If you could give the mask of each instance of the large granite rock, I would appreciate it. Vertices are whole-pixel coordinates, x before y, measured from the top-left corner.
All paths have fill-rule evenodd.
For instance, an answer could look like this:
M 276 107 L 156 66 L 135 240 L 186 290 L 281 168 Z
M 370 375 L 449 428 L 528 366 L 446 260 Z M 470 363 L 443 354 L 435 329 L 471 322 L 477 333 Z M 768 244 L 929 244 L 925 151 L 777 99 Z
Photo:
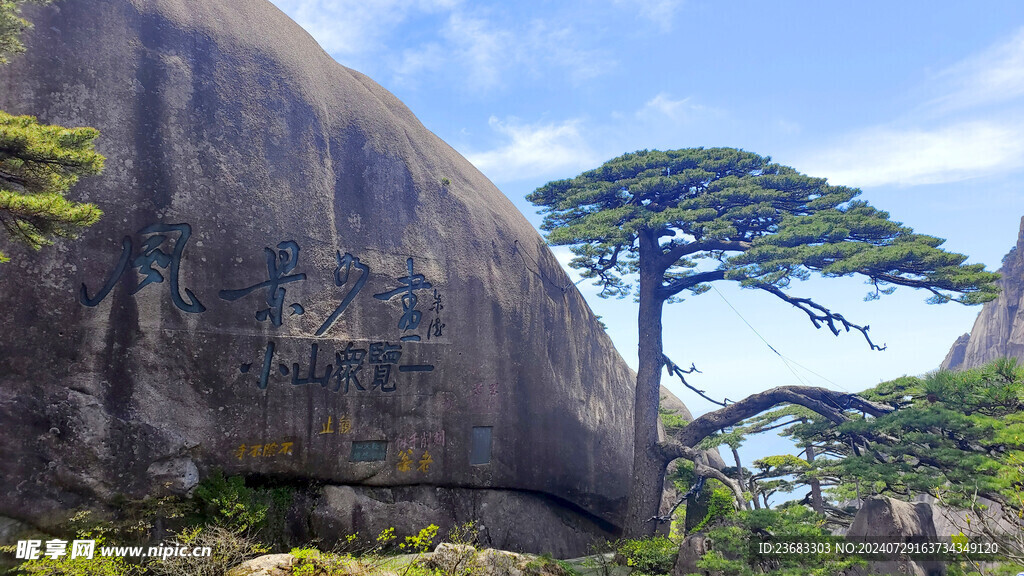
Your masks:
M 846 539 L 851 542 L 864 541 L 883 543 L 923 542 L 932 543 L 947 541 L 938 539 L 932 514 L 933 510 L 932 506 L 923 502 L 911 503 L 884 497 L 874 497 L 866 500 L 859 510 L 846 534 Z M 866 567 L 855 569 L 854 574 L 874 574 L 924 576 L 944 576 L 946 572 L 945 564 L 940 561 L 920 561 L 893 554 L 883 560 L 869 561 Z
M 1024 302 L 1024 219 L 1023 217 L 1017 243 L 1003 259 L 998 284 L 1002 288 L 998 298 L 984 305 L 970 333 L 958 337 L 940 366 L 945 369 L 964 369 L 977 367 L 1001 357 L 1014 357 L 1024 360 L 1024 310 L 1021 306 Z
M 243 563 L 233 568 L 227 572 L 226 576 L 291 576 L 293 573 L 292 567 L 295 565 L 296 557 L 291 554 L 272 554 L 258 557 Z
M 681 543 L 679 553 L 675 564 L 670 576 L 686 576 L 694 574 L 702 573 L 698 567 L 697 564 L 703 556 L 711 550 L 711 543 L 705 534 L 699 532 L 688 534 Z
M 575 526 L 602 526 L 614 531 L 624 513 L 632 456 L 633 376 L 537 232 L 484 176 L 422 125 L 402 103 L 367 77 L 337 64 L 301 29 L 266 0 L 66 0 L 25 10 L 36 26 L 26 37 L 29 51 L 0 72 L 0 109 L 58 124 L 95 126 L 103 132 L 97 148 L 108 158 L 104 175 L 80 182 L 73 195 L 99 204 L 105 218 L 79 238 L 34 255 L 6 245 L 14 261 L 0 268 L 0 299 L 5 319 L 0 339 L 1 514 L 46 528 L 64 519 L 69 511 L 164 492 L 185 492 L 212 469 L 288 482 L 392 488 L 420 486 L 496 491 L 541 502 Z M 505 543 L 530 534 L 530 515 Z
M 448 535 L 452 529 L 469 521 L 475 521 L 476 541 L 484 546 L 513 551 L 538 551 L 562 558 L 574 557 L 581 550 L 589 550 L 596 536 L 613 537 L 613 526 L 556 502 L 549 496 L 504 490 L 473 489 L 424 486 L 409 486 L 388 488 L 359 486 L 327 486 L 310 517 L 313 532 L 327 541 L 337 540 L 347 534 L 361 533 L 372 537 L 391 527 L 398 534 L 414 534 L 431 523 L 439 526 L 439 534 Z

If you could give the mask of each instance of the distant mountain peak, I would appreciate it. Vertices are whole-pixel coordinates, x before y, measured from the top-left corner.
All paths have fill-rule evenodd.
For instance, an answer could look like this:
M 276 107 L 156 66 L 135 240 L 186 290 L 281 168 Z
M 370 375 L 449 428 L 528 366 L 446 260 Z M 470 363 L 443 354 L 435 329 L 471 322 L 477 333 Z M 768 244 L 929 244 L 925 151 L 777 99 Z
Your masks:
M 1016 245 L 1004 257 L 999 272 L 1002 277 L 998 282 L 1001 292 L 998 298 L 984 305 L 970 333 L 960 336 L 952 346 L 941 366 L 945 369 L 966 369 L 983 365 L 997 358 L 1008 356 L 1024 359 L 1024 313 L 1021 305 L 1024 301 L 1024 218 L 1022 218 Z

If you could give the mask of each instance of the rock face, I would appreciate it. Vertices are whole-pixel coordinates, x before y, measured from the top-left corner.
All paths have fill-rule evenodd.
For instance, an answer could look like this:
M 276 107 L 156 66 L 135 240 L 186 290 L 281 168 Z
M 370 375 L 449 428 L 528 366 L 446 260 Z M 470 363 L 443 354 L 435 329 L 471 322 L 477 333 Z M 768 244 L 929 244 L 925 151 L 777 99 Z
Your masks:
M 875 497 L 867 500 L 859 510 L 846 534 L 846 540 L 856 542 L 857 540 L 884 543 L 921 542 L 939 542 L 932 516 L 932 506 L 922 502 L 913 504 L 884 497 Z M 858 569 L 857 574 L 884 574 L 922 576 L 944 576 L 946 572 L 945 563 L 938 561 L 916 561 L 894 555 L 891 559 L 880 561 L 869 561 L 866 569 Z
M 624 515 L 632 456 L 633 376 L 541 238 L 503 195 L 462 157 L 420 124 L 402 103 L 370 79 L 333 61 L 306 33 L 266 0 L 64 0 L 25 11 L 36 27 L 26 36 L 28 52 L 0 71 L 0 110 L 38 116 L 42 122 L 101 129 L 98 149 L 108 157 L 105 174 L 79 183 L 73 196 L 97 203 L 106 214 L 79 239 L 33 255 L 5 245 L 14 260 L 0 268 L 0 297 L 6 330 L 0 331 L 0 481 L 5 487 L 0 514 L 46 528 L 76 509 L 164 492 L 185 492 L 213 469 L 283 482 L 386 488 L 394 504 L 422 497 L 410 486 L 446 488 L 456 500 L 488 502 L 502 494 L 548 514 L 524 515 L 504 545 L 543 553 L 544 544 L 515 539 L 554 514 L 565 521 L 545 526 L 562 553 L 582 553 L 574 529 L 606 537 Z
M 964 369 L 977 367 L 1001 357 L 1014 357 L 1024 360 L 1024 310 L 1021 306 L 1024 302 L 1024 219 L 1023 217 L 1017 243 L 1003 259 L 999 272 L 1002 276 L 998 283 L 1002 291 L 998 298 L 984 305 L 970 333 L 961 336 L 953 345 L 942 364 L 943 369 Z
M 292 567 L 295 563 L 296 558 L 290 554 L 273 554 L 259 557 L 245 562 L 227 572 L 226 576 L 289 576 L 293 574 Z
M 542 550 L 558 557 L 571 557 L 588 550 L 596 535 L 614 530 L 607 523 L 597 522 L 538 495 L 504 490 L 479 489 L 470 491 L 432 486 L 411 486 L 388 488 L 357 486 L 327 486 L 309 518 L 313 533 L 329 541 L 357 532 L 376 535 L 388 528 L 394 528 L 397 534 L 414 534 L 430 523 L 438 525 L 440 535 L 448 534 L 452 529 L 469 521 L 476 522 L 477 541 L 483 545 L 500 549 L 516 551 Z
M 702 533 L 693 533 L 686 536 L 680 546 L 679 555 L 671 573 L 672 576 L 686 576 L 692 574 L 702 573 L 698 568 L 697 563 L 705 554 L 711 550 L 710 544 L 707 537 Z

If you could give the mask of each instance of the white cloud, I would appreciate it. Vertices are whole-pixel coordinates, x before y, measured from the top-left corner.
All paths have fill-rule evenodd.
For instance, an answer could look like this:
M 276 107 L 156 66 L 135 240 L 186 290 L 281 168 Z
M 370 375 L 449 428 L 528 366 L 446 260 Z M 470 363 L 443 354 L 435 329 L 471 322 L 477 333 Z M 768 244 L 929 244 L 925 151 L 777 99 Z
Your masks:
M 415 83 L 417 77 L 427 72 L 436 73 L 448 69 L 472 90 L 487 91 L 503 85 L 510 79 L 521 73 L 546 74 L 552 68 L 576 81 L 597 77 L 615 64 L 596 52 L 579 48 L 575 30 L 570 27 L 554 27 L 539 19 L 528 23 L 500 28 L 487 18 L 469 15 L 461 11 L 454 11 L 440 29 L 436 40 L 428 42 L 417 48 L 405 50 L 393 68 L 397 81 L 408 84 Z
M 628 5 L 634 8 L 639 16 L 655 24 L 664 31 L 670 30 L 674 22 L 675 14 L 683 4 L 683 0 L 615 0 L 615 4 L 620 5 Z
M 444 74 L 474 90 L 485 91 L 504 85 L 509 78 L 522 73 L 541 75 L 555 73 L 565 75 L 577 82 L 600 75 L 615 64 L 606 53 L 582 48 L 580 43 L 585 41 L 573 26 L 559 26 L 540 20 L 524 21 L 499 19 L 500 10 L 463 6 L 462 0 L 327 0 L 273 0 L 277 6 L 287 13 L 309 32 L 327 52 L 351 66 L 374 62 L 386 62 L 397 83 L 413 86 L 427 74 Z M 414 25 L 422 41 L 412 45 L 401 35 Z M 394 50 L 393 46 L 404 46 L 403 51 Z
M 676 122 L 684 122 L 694 119 L 696 115 L 704 113 L 717 114 L 722 112 L 693 103 L 690 97 L 674 100 L 663 91 L 647 102 L 641 109 L 636 112 L 636 116 L 641 119 L 663 121 L 664 117 Z
M 798 163 L 811 175 L 828 177 L 831 183 L 861 187 L 887 185 L 909 186 L 957 181 L 1000 171 L 1006 171 L 1024 167 L 1024 126 L 1000 124 L 986 121 L 971 121 L 929 130 L 923 129 L 910 129 L 900 130 L 882 127 L 871 128 L 846 138 L 842 145 L 812 155 Z
M 523 124 L 514 118 L 502 121 L 492 116 L 489 121 L 491 128 L 503 136 L 507 143 L 491 151 L 466 154 L 467 158 L 480 170 L 494 181 L 505 182 L 545 176 L 560 173 L 575 173 L 596 165 L 598 159 L 580 132 L 580 120 L 571 120 L 560 123 L 540 124 Z
M 486 19 L 469 17 L 462 14 L 452 14 L 441 33 L 452 53 L 452 59 L 463 67 L 467 81 L 472 88 L 487 90 L 500 84 L 503 60 L 507 59 L 515 43 L 513 35 L 508 31 L 495 28 Z
M 939 93 L 897 122 L 870 127 L 849 134 L 838 143 L 821 151 L 811 153 L 798 164 L 813 175 L 828 176 L 833 183 L 865 187 L 887 185 L 910 186 L 954 182 L 985 175 L 1006 173 L 1024 168 L 1024 27 L 1012 39 L 995 45 L 948 68 L 937 76 L 938 83 L 931 87 Z
M 580 81 L 599 76 L 616 66 L 616 62 L 600 52 L 579 48 L 576 31 L 571 27 L 554 27 L 541 20 L 533 20 L 521 44 L 523 51 L 519 59 L 524 62 L 534 62 L 541 61 L 553 67 L 565 70 L 573 81 Z
M 375 0 L 368 2 L 361 0 L 273 0 L 274 4 L 290 16 L 313 36 L 328 53 L 337 56 L 349 56 L 377 49 L 381 39 L 408 18 L 418 13 L 433 13 L 451 11 L 459 4 L 461 0 Z
M 932 107 L 945 112 L 1015 100 L 1024 96 L 1024 28 L 1020 28 L 1010 41 L 996 45 L 981 53 L 962 61 L 939 74 L 938 79 L 947 82 L 951 88 L 950 92 L 929 103 Z
M 443 67 L 448 58 L 443 48 L 438 43 L 429 43 L 415 50 L 411 49 L 404 50 L 401 58 L 394 67 L 396 78 L 399 82 L 403 82 L 407 79 L 429 71 L 435 71 Z

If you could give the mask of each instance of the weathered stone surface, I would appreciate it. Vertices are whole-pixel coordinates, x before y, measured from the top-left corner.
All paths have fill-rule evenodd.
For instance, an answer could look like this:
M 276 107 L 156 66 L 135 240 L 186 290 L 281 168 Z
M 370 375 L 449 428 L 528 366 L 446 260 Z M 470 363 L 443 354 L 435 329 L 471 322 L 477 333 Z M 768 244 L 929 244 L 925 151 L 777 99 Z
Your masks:
M 105 174 L 79 183 L 73 196 L 100 204 L 106 216 L 79 239 L 36 254 L 5 246 L 14 261 L 0 268 L 0 301 L 8 330 L 0 331 L 0 419 L 3 423 L 0 513 L 44 527 L 60 521 L 73 509 L 191 487 L 193 464 L 201 476 L 213 469 L 277 479 L 388 488 L 448 486 L 468 491 L 498 488 L 546 502 L 551 514 L 518 514 L 519 527 L 493 539 L 529 550 L 534 534 L 593 523 L 618 524 L 624 512 L 632 450 L 632 375 L 543 241 L 509 201 L 469 163 L 420 124 L 400 101 L 365 76 L 337 64 L 300 28 L 265 0 L 67 0 L 25 11 L 37 25 L 26 37 L 29 52 L 0 71 L 0 109 L 66 125 L 92 125 L 103 131 L 97 148 L 108 158 Z M 493 518 L 517 516 L 514 507 L 481 495 L 475 514 L 498 509 Z M 489 461 L 472 464 L 474 433 Z M 527 528 L 555 514 L 578 520 Z M 403 278 L 417 290 L 402 300 Z
M 974 540 L 983 541 L 990 540 L 992 534 L 1002 533 L 1008 535 L 1020 534 L 1024 526 L 1024 522 L 1016 522 L 1004 515 L 1002 505 L 997 502 L 978 496 L 979 507 L 984 507 L 982 512 L 959 508 L 940 506 L 936 497 L 926 494 L 922 494 L 915 497 L 915 502 L 922 502 L 931 506 L 933 520 L 938 538 L 945 540 L 952 536 L 962 534 Z
M 32 532 L 32 528 L 28 523 L 11 518 L 0 516 L 0 546 L 6 546 L 15 544 L 20 537 Z
M 290 554 L 274 554 L 261 556 L 245 562 L 227 572 L 226 576 L 291 576 L 292 572 L 292 566 L 296 563 L 296 558 Z
M 476 548 L 470 545 L 446 543 L 442 543 L 437 546 L 432 554 L 424 560 L 424 564 L 428 567 L 439 570 L 445 574 L 461 574 L 470 572 L 476 568 Z
M 675 565 L 672 571 L 672 576 L 685 576 L 689 574 L 702 573 L 697 567 L 697 563 L 703 555 L 710 551 L 709 540 L 703 533 L 694 533 L 687 536 L 680 545 L 679 554 Z
M 608 553 L 598 554 L 573 559 L 569 559 L 564 561 L 578 576 L 629 576 L 633 571 L 632 567 L 621 565 L 615 561 L 616 554 L 613 551 Z
M 189 458 L 175 458 L 168 460 L 155 462 L 148 467 L 147 473 L 154 484 L 168 493 L 182 495 L 188 494 L 199 482 L 199 472 L 194 462 Z
M 468 489 L 421 486 L 386 488 L 351 486 L 327 486 L 311 516 L 313 531 L 322 537 L 332 540 L 355 532 L 373 537 L 392 526 L 398 534 L 414 534 L 431 524 L 439 525 L 439 534 L 447 534 L 453 527 L 475 520 L 478 532 L 477 541 L 484 546 L 513 551 L 533 551 L 563 557 L 577 556 L 580 549 L 586 551 L 596 535 L 605 538 L 614 538 L 609 526 L 580 512 L 572 512 L 542 494 L 506 490 Z
M 561 566 L 549 560 L 540 559 L 535 555 L 522 554 L 490 548 L 478 550 L 474 546 L 443 543 L 437 547 L 433 553 L 424 555 L 423 564 L 444 574 L 470 574 L 482 576 L 522 576 L 527 573 L 542 576 L 554 575 L 563 576 L 567 573 Z
M 523 556 L 505 551 L 490 549 L 485 549 L 477 554 L 477 564 L 480 568 L 480 572 L 481 576 L 522 576 L 524 572 L 523 569 L 530 560 Z
M 893 543 L 914 541 L 927 542 L 939 542 L 932 516 L 932 507 L 925 503 L 910 503 L 883 497 L 874 497 L 866 500 L 859 510 L 846 534 L 847 540 L 868 539 L 872 541 Z M 946 572 L 945 564 L 937 561 L 913 561 L 905 557 L 894 557 L 890 560 L 880 561 L 870 561 L 865 568 L 857 569 L 856 574 L 882 574 L 924 576 L 944 576 Z
M 420 561 L 424 566 L 434 569 L 443 574 L 469 574 L 483 576 L 522 576 L 526 574 L 541 576 L 567 576 L 568 572 L 558 563 L 534 555 L 517 553 L 490 548 L 479 550 L 474 546 L 462 544 L 441 543 L 433 553 L 422 554 Z M 571 565 L 580 565 L 587 562 L 589 558 L 578 558 L 567 562 Z M 622 571 L 608 571 L 603 576 L 620 575 Z
M 958 337 L 940 367 L 947 369 L 964 369 L 977 367 L 1001 357 L 1014 357 L 1024 360 L 1024 274 L 1024 219 L 1023 217 L 1017 243 L 1003 259 L 1002 266 L 998 271 L 1002 276 L 998 283 L 1001 289 L 998 298 L 984 305 L 970 333 Z

